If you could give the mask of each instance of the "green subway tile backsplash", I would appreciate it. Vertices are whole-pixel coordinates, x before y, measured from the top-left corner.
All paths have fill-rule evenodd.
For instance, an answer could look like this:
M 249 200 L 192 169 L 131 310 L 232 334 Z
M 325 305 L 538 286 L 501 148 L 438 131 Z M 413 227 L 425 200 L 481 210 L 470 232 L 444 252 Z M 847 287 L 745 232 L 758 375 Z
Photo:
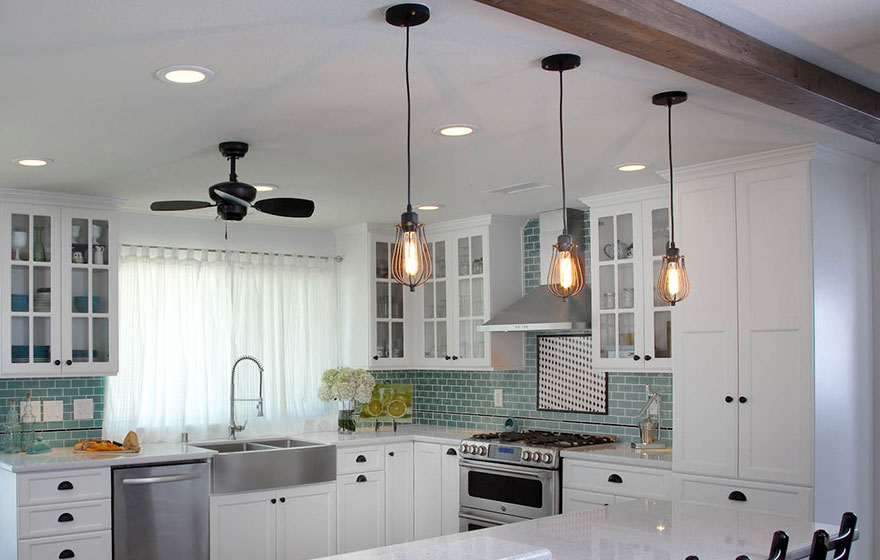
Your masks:
M 104 391 L 105 381 L 103 377 L 67 377 L 65 378 L 34 378 L 0 379 L 0 421 L 4 421 L 9 410 L 10 399 L 15 398 L 17 403 L 25 399 L 27 393 L 31 392 L 33 401 L 58 400 L 63 401 L 63 422 L 38 422 L 34 429 L 47 443 L 54 447 L 72 447 L 78 440 L 101 437 L 104 402 Z M 73 399 L 92 398 L 94 403 L 94 418 L 90 420 L 73 420 Z

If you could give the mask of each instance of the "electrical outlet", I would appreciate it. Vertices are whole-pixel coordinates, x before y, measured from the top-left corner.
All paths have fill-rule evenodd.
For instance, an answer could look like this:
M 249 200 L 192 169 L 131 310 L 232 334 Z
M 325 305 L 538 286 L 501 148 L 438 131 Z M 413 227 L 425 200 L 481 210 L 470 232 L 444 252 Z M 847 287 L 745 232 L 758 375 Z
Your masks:
M 43 417 L 43 422 L 58 422 L 63 421 L 63 401 L 42 401 Z
M 35 422 L 41 422 L 41 401 L 31 401 L 31 407 L 32 413 L 35 417 Z M 24 416 L 26 407 L 27 405 L 27 401 L 21 401 L 20 404 L 20 420 Z
M 494 407 L 503 407 L 503 389 L 494 389 Z
M 94 408 L 93 399 L 88 398 L 86 399 L 76 399 L 72 402 L 74 407 L 73 414 L 73 420 L 91 420 L 94 416 Z

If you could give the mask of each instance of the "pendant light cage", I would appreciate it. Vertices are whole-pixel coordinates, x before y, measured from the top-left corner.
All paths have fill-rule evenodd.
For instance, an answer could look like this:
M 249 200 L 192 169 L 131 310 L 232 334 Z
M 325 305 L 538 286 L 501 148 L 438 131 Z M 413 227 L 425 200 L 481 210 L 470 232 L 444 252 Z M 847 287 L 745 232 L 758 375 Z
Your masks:
M 668 145 L 670 184 L 670 240 L 667 246 L 666 254 L 663 258 L 657 285 L 657 295 L 672 306 L 688 297 L 690 287 L 685 262 L 685 258 L 675 244 L 674 201 L 674 180 L 673 173 L 671 117 L 672 106 L 682 103 L 687 100 L 687 93 L 682 91 L 669 91 L 656 94 L 652 97 L 653 104 L 667 107 Z
M 433 272 L 432 259 L 423 224 L 419 222 L 418 214 L 412 211 L 411 198 L 411 98 L 409 72 L 410 28 L 426 22 L 430 16 L 430 9 L 425 4 L 405 3 L 391 6 L 385 12 L 386 22 L 396 27 L 403 27 L 406 31 L 406 46 L 405 69 L 407 111 L 407 133 L 406 137 L 407 147 L 407 206 L 396 229 L 396 236 L 391 261 L 391 274 L 395 281 L 409 287 L 412 292 L 416 287 L 425 283 L 431 278 Z
M 559 141 L 562 203 L 563 230 L 553 247 L 553 252 L 547 277 L 547 285 L 552 294 L 565 300 L 570 297 L 577 295 L 583 288 L 585 282 L 583 268 L 577 245 L 568 231 L 567 224 L 564 153 L 563 114 L 563 72 L 579 67 L 581 60 L 580 56 L 569 53 L 562 53 L 545 57 L 542 61 L 542 68 L 547 71 L 559 72 Z

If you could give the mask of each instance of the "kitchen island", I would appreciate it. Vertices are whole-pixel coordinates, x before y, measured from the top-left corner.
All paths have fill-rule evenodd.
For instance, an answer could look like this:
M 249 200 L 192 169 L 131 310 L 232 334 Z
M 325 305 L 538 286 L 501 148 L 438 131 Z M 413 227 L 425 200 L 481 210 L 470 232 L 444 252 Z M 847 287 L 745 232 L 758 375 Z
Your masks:
M 436 560 L 456 558 L 459 551 L 487 549 L 487 538 L 496 546 L 492 550 L 504 550 L 504 556 L 484 556 L 482 560 L 549 558 L 556 560 L 683 560 L 689 555 L 696 555 L 702 560 L 732 560 L 743 553 L 755 560 L 767 558 L 773 531 L 784 530 L 791 536 L 788 558 L 796 558 L 798 550 L 808 550 L 814 530 L 823 529 L 833 536 L 837 534 L 837 527 L 779 516 L 739 511 L 725 508 L 651 500 L 638 500 L 602 508 L 574 512 L 475 531 L 335 556 L 335 560 Z M 539 554 L 541 550 L 549 551 L 550 557 Z

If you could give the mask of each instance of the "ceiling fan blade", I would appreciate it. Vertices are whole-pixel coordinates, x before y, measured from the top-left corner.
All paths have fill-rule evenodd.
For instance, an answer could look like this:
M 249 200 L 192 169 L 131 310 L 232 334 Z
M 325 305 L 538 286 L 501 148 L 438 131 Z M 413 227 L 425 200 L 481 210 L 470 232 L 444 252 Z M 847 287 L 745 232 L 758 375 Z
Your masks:
M 260 200 L 254 203 L 253 207 L 264 213 L 279 216 L 297 218 L 306 218 L 312 216 L 315 206 L 314 202 L 311 200 L 295 198 L 270 198 Z
M 149 208 L 153 211 L 171 211 L 190 210 L 206 208 L 216 206 L 213 203 L 204 201 L 188 201 L 181 200 L 177 201 L 161 201 L 153 202 Z
M 247 201 L 218 189 L 217 189 L 212 192 L 219 197 L 229 202 L 248 208 L 251 206 Z

